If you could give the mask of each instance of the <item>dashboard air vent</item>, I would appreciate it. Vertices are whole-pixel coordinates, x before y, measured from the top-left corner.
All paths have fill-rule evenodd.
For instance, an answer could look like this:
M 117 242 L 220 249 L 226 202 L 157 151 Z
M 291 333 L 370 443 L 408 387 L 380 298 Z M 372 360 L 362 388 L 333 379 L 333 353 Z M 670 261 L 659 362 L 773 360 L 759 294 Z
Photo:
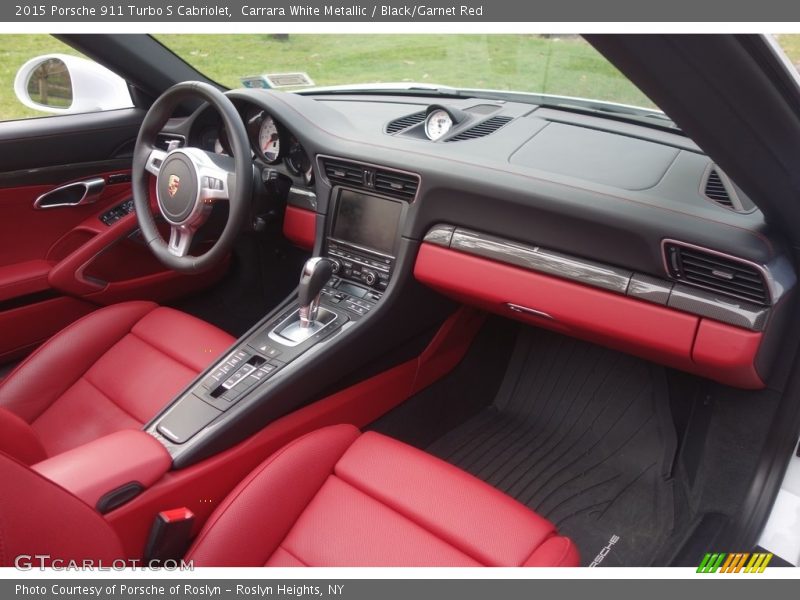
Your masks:
M 327 178 L 332 185 L 343 185 L 377 192 L 389 196 L 413 202 L 419 186 L 419 177 L 415 174 L 336 159 L 322 158 L 323 170 Z
M 754 265 L 744 261 L 705 250 L 674 243 L 666 243 L 665 247 L 667 267 L 671 276 L 676 280 L 741 300 L 763 305 L 769 304 L 770 300 L 767 286 L 762 272 Z
M 495 132 L 513 119 L 507 116 L 495 116 L 464 131 L 446 140 L 447 142 L 451 142 L 467 140 L 483 137 Z
M 374 182 L 374 189 L 385 194 L 399 197 L 408 200 L 413 200 L 418 188 L 419 183 L 417 177 L 410 174 L 381 170 L 380 169 L 375 171 Z
M 389 123 L 386 128 L 386 133 L 393 134 L 404 130 L 421 123 L 425 120 L 426 114 L 423 110 L 422 112 L 411 114 L 394 120 Z
M 712 168 L 709 172 L 705 182 L 704 193 L 709 199 L 722 206 L 729 209 L 733 209 L 734 205 L 729 191 L 722 179 L 719 172 L 716 168 Z
M 354 164 L 329 160 L 325 160 L 324 165 L 326 175 L 331 183 L 343 183 L 361 187 L 365 185 L 365 168 Z

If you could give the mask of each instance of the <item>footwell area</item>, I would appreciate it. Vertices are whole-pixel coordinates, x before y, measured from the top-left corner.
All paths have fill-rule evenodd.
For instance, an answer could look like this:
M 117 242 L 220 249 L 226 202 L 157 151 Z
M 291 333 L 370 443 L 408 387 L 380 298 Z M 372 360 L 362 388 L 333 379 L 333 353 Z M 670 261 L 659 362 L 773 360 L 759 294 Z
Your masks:
M 514 497 L 552 521 L 562 533 L 572 538 L 580 549 L 583 564 L 588 565 L 599 556 L 602 566 L 648 566 L 673 530 L 672 484 L 669 477 L 676 448 L 676 438 L 668 407 L 666 379 L 662 368 L 617 352 L 536 329 L 521 328 L 508 367 L 492 404 L 430 444 L 426 450 L 472 473 Z

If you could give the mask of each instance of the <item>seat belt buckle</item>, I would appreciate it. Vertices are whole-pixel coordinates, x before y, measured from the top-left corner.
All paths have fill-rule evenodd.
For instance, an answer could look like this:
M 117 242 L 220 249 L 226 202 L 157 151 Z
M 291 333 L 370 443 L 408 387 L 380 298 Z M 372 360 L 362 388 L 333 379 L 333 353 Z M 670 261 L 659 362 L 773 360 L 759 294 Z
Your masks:
M 159 512 L 154 521 L 150 531 L 144 555 L 145 564 L 158 563 L 168 560 L 180 560 L 188 549 L 191 539 L 191 533 L 195 518 L 194 512 L 185 507 Z

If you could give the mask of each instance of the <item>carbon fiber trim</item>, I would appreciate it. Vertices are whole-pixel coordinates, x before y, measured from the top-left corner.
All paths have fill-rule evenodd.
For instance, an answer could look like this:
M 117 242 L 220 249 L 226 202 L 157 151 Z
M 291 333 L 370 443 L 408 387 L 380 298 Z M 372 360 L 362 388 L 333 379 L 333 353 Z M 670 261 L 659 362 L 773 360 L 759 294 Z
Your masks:
M 763 331 L 770 310 L 764 307 L 733 299 L 680 284 L 676 284 L 672 289 L 667 306 L 700 316 L 756 331 Z
M 455 230 L 455 226 L 443 225 L 437 225 L 430 229 L 424 237 L 424 241 L 433 244 L 445 247 L 449 247 Z
M 636 273 L 632 277 L 627 291 L 627 295 L 638 299 L 662 305 L 667 305 L 671 291 L 673 286 L 672 282 L 662 280 L 658 278 L 646 275 Z
M 572 280 L 584 284 L 622 294 L 626 293 L 632 272 L 577 258 L 541 248 L 511 242 L 498 237 L 458 228 L 454 233 L 450 247 L 475 255 Z
M 295 207 L 316 212 L 317 206 L 317 198 L 315 193 L 296 186 L 292 186 L 289 191 L 287 198 L 287 204 L 291 205 Z

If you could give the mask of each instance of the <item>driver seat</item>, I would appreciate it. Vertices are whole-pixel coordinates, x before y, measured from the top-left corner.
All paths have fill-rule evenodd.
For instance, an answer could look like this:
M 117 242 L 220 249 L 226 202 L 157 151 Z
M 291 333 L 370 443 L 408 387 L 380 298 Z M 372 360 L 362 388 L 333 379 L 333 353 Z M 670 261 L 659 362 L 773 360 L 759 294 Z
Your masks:
M 0 450 L 29 465 L 120 430 L 139 429 L 159 412 L 175 395 L 233 344 L 234 338 L 216 327 L 182 312 L 145 301 L 132 301 L 105 307 L 87 315 L 55 335 L 13 370 L 0 384 Z

